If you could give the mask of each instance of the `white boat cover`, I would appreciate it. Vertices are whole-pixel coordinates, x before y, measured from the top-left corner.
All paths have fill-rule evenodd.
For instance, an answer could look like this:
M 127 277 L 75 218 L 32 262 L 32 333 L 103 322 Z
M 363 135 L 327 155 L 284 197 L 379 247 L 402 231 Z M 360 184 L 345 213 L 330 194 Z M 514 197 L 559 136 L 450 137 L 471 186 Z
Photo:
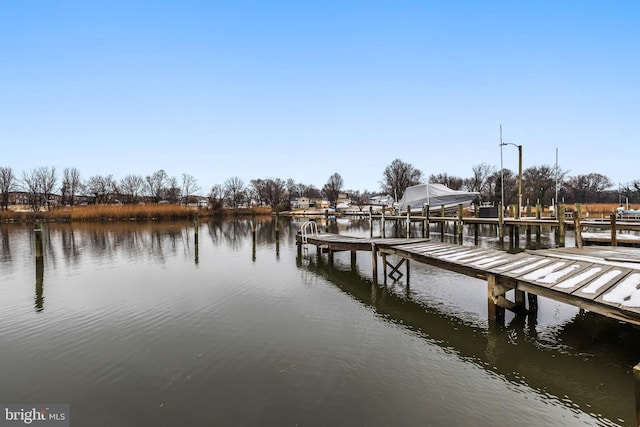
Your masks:
M 440 210 L 443 205 L 445 209 L 449 208 L 456 207 L 460 204 L 468 205 L 475 199 L 479 197 L 479 192 L 470 192 L 450 189 L 443 184 L 433 183 L 422 184 L 411 186 L 406 189 L 402 198 L 398 203 L 399 210 L 406 210 L 408 206 L 413 211 L 421 211 L 424 205 L 429 205 L 430 210 Z

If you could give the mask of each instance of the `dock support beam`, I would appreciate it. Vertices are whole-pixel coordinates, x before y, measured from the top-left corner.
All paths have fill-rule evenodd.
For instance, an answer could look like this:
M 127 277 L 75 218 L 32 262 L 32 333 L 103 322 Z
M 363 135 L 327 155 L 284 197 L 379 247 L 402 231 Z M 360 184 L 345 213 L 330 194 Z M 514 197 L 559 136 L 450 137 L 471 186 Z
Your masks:
M 489 274 L 487 278 L 488 292 L 488 319 L 490 323 L 500 323 L 504 321 L 505 315 L 505 309 L 499 306 L 494 295 L 497 290 L 497 275 Z
M 378 283 L 377 262 L 377 247 L 375 243 L 371 243 L 372 261 L 372 269 L 373 283 L 376 284 Z

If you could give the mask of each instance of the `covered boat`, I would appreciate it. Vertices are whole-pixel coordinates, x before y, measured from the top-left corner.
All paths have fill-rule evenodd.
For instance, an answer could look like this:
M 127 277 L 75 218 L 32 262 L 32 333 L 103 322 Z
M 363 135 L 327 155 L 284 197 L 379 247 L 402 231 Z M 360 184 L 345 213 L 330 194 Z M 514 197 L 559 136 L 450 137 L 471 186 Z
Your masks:
M 406 210 L 408 206 L 413 211 L 421 211 L 426 204 L 430 207 L 430 211 L 440 211 L 443 205 L 447 211 L 456 210 L 459 204 L 466 206 L 470 205 L 473 200 L 479 197 L 479 192 L 470 192 L 450 189 L 442 184 L 432 183 L 411 186 L 406 189 L 402 198 L 398 203 L 399 210 Z

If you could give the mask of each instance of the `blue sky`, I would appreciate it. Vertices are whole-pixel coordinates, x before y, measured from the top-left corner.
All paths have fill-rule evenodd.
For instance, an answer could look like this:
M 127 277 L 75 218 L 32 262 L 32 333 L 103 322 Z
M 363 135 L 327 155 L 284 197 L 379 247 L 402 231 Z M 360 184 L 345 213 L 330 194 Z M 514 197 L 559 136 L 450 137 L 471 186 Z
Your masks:
M 204 191 L 234 175 L 248 182 L 251 178 L 289 178 L 321 188 L 333 172 L 341 173 L 347 189 L 378 191 L 384 168 L 396 157 L 412 164 L 427 175 L 442 173 L 469 178 L 472 166 L 483 163 L 500 167 L 499 127 L 502 123 L 504 141 L 523 145 L 523 167 L 553 165 L 557 146 L 560 167 L 573 175 L 598 172 L 621 184 L 640 179 L 640 2 L 636 1 L 304 1 L 92 1 L 8 0 L 0 2 L 0 166 L 11 166 L 17 173 L 40 166 L 77 167 L 85 179 L 94 174 L 112 174 L 118 179 L 129 173 L 147 175 L 160 168 L 177 177 L 186 172 L 196 177 Z M 504 147 L 504 167 L 517 171 L 517 149 Z

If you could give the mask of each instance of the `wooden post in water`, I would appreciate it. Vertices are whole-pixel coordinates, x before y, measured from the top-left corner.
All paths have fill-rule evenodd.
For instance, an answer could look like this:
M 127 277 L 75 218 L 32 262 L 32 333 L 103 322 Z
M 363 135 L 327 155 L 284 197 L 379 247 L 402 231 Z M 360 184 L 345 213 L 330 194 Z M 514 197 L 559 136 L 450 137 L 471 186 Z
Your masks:
M 503 206 L 501 202 L 499 202 L 498 205 L 498 236 L 501 243 L 502 245 L 504 242 L 504 210 Z
M 426 210 L 425 205 L 423 205 L 422 212 L 423 219 L 422 224 L 422 237 L 424 238 L 426 235 Z
M 380 228 L 381 226 L 381 234 L 382 238 L 385 238 L 386 236 L 386 230 L 385 221 L 386 223 L 385 217 L 386 205 L 382 208 L 381 223 Z
M 196 265 L 199 263 L 199 243 L 198 239 L 199 233 L 199 224 L 198 215 L 197 211 L 194 215 L 194 261 Z
M 493 274 L 488 274 L 487 278 L 488 294 L 488 318 L 489 322 L 502 322 L 504 319 L 504 311 L 505 309 L 496 304 L 496 300 L 494 296 L 494 290 L 497 286 L 497 276 Z
M 565 206 L 563 202 L 558 205 L 558 230 L 559 236 L 558 247 L 565 247 Z
M 372 210 L 373 210 L 372 206 L 369 206 L 369 214 L 370 232 L 370 237 L 373 237 L 373 219 Z
M 430 238 L 430 206 L 428 205 L 426 205 L 426 238 Z
M 372 271 L 373 283 L 376 284 L 378 283 L 377 262 L 377 248 L 375 243 L 371 243 L 372 261 Z
M 458 213 L 457 228 L 456 237 L 458 241 L 458 244 L 462 245 L 463 243 L 463 204 L 458 204 Z
M 476 247 L 479 243 L 479 227 L 480 225 L 476 222 L 474 225 L 474 244 Z M 474 204 L 474 218 L 478 219 L 479 209 L 478 204 Z
M 575 233 L 575 244 L 577 248 L 582 248 L 583 246 L 582 232 L 581 221 L 581 204 L 576 202 L 575 207 L 574 217 Z
M 633 371 L 635 395 L 636 419 L 636 425 L 640 426 L 640 364 L 638 364 L 633 367 Z
M 613 212 L 610 216 L 611 232 L 611 246 L 617 246 L 617 239 L 616 220 L 616 216 Z
M 407 206 L 406 223 L 406 238 L 409 239 L 410 237 L 411 213 L 411 207 L 409 206 Z
M 35 225 L 34 234 L 35 232 L 35 257 L 36 267 L 35 300 L 35 310 L 39 312 L 43 310 L 44 303 L 43 290 L 44 265 L 43 252 L 43 239 L 42 222 L 38 220 Z
M 279 239 L 279 209 L 280 208 L 276 207 L 275 222 L 275 236 L 277 242 Z
M 256 222 L 256 214 L 254 209 L 252 212 L 252 239 L 255 244 L 256 236 L 256 227 L 257 229 Z
M 325 209 L 325 215 L 324 213 L 325 221 L 325 232 L 329 233 L 329 213 L 328 209 Z
M 543 226 L 540 225 L 536 226 L 536 243 L 537 247 L 540 247 L 541 243 L 541 235 L 542 227 Z M 536 206 L 536 220 L 540 220 L 542 216 L 542 206 L 538 203 Z
M 410 260 L 407 258 L 405 262 L 406 264 L 406 283 L 407 287 L 409 285 L 410 277 Z
M 531 234 L 532 234 L 530 225 L 527 225 L 526 228 L 526 243 L 529 244 L 531 240 Z M 527 205 L 526 212 L 526 217 L 528 218 L 532 216 L 531 207 L 530 205 Z
M 445 221 L 441 219 L 440 226 L 441 242 L 444 242 L 445 226 Z M 441 215 L 440 213 L 441 218 L 444 218 L 445 214 L 445 209 L 443 204 L 441 207 Z
M 35 236 L 35 253 L 36 261 L 43 258 L 43 248 L 42 221 L 37 221 L 35 224 L 35 230 L 34 228 Z

